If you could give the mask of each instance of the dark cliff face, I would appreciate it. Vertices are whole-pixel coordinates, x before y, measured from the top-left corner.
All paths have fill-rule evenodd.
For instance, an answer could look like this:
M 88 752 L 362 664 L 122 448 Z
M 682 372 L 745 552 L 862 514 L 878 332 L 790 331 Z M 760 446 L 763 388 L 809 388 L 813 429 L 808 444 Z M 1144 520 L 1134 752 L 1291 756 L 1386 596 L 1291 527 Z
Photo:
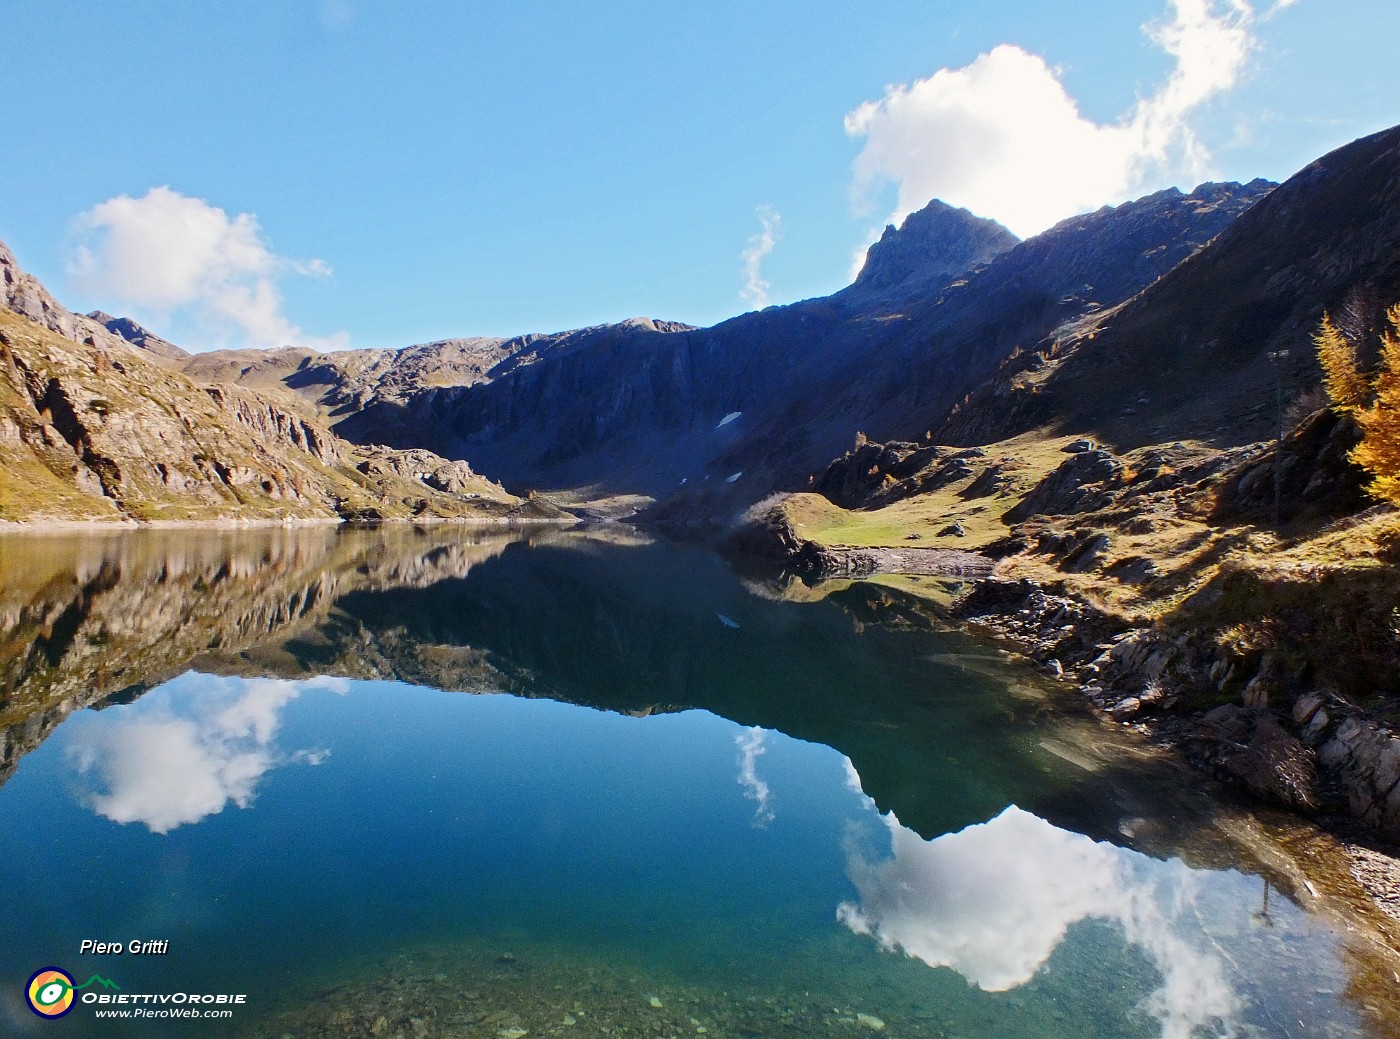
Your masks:
M 1032 346 L 1065 322 L 1127 299 L 1213 238 L 1272 187 L 1260 181 L 1250 185 L 1206 185 L 1189 195 L 1172 190 L 1071 220 L 995 256 L 983 266 L 924 278 L 906 274 L 893 289 L 874 292 L 855 286 L 829 297 L 746 315 L 707 329 L 677 333 L 599 336 L 544 353 L 483 385 L 423 391 L 402 405 L 431 445 L 443 453 L 468 456 L 480 470 L 507 481 L 693 499 L 696 510 L 713 515 L 777 489 L 803 487 L 807 476 L 847 446 L 857 429 L 882 437 L 920 437 L 1018 347 Z M 951 222 L 965 224 L 961 240 L 999 241 L 982 220 L 943 206 L 930 211 L 952 239 Z M 368 436 L 380 419 L 366 412 L 337 429 L 353 437 Z M 873 279 L 898 276 L 896 260 L 879 260 Z M 880 255 L 896 258 L 896 234 Z
M 580 357 L 605 360 L 635 350 L 646 356 L 681 342 L 692 326 L 636 317 L 620 323 L 551 334 L 534 334 L 493 342 L 485 356 L 479 349 L 468 372 L 445 364 L 441 343 L 384 352 L 370 369 L 348 372 L 339 355 L 326 355 L 286 382 L 295 389 L 314 380 L 337 380 L 337 389 L 323 401 L 346 416 L 336 424 L 337 433 L 355 441 L 382 443 L 401 448 L 424 445 L 456 457 L 471 457 L 480 445 L 488 451 L 497 446 L 498 433 L 524 425 L 534 428 L 536 441 L 543 445 L 563 408 L 530 392 L 536 372 L 546 365 L 570 403 L 588 403 L 592 422 L 578 435 L 586 440 L 589 428 L 604 428 L 615 410 L 644 406 L 645 402 L 626 394 L 619 398 L 591 364 L 585 364 L 583 383 L 570 380 Z M 467 424 L 457 419 L 455 404 L 461 395 L 504 380 L 521 389 L 516 395 L 497 400 L 501 407 L 480 409 Z M 530 450 L 535 460 L 547 449 L 547 444 Z
M 957 418 L 945 435 L 948 440 L 1005 435 L 1055 421 L 1072 430 L 1096 432 L 1123 446 L 1196 437 L 1225 447 L 1271 435 L 1279 382 L 1287 401 L 1319 381 L 1312 338 L 1324 310 L 1331 311 L 1348 332 L 1362 337 L 1378 328 L 1384 308 L 1400 298 L 1400 127 L 1350 143 L 1309 165 L 1229 226 L 1218 239 L 1120 307 L 1073 327 L 1060 345 L 1061 359 L 1040 378 L 1033 407 L 1018 407 L 1012 379 L 1003 379 Z
M 1273 184 L 1259 180 L 1247 185 L 1207 183 L 1188 195 L 1174 189 L 1070 219 L 1004 253 L 971 276 L 951 283 L 937 298 L 910 300 L 903 328 L 892 322 L 885 338 L 871 344 L 829 382 L 823 397 L 830 409 L 864 424 L 857 427 L 878 439 L 918 439 L 933 428 L 963 396 L 975 388 L 1015 351 L 1030 349 L 1070 321 L 1120 303 L 1164 275 L 1211 240 L 1268 193 Z

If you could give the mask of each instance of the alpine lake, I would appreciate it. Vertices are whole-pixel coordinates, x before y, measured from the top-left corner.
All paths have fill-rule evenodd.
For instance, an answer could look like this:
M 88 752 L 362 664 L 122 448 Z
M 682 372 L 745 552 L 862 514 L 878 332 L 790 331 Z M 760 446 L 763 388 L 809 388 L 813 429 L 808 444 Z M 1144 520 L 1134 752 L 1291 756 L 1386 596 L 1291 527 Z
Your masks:
M 662 543 L 624 528 L 511 530 L 400 527 L 7 534 L 0 541 L 0 1027 L 4 1036 L 467 1037 L 781 1037 L 1007 1039 L 1392 1036 L 1400 1034 L 1399 983 L 1320 878 L 1299 871 L 1299 846 L 1326 846 L 1317 832 L 1228 801 L 1203 777 L 1089 715 L 1069 691 L 938 618 L 939 581 L 806 584 L 738 571 L 707 549 Z M 72 1011 L 55 1022 L 30 1009 L 25 979 L 48 966 L 72 976 Z M 227 1003 L 171 1002 L 184 994 L 229 996 Z M 174 1007 L 220 1018 L 155 1016 Z

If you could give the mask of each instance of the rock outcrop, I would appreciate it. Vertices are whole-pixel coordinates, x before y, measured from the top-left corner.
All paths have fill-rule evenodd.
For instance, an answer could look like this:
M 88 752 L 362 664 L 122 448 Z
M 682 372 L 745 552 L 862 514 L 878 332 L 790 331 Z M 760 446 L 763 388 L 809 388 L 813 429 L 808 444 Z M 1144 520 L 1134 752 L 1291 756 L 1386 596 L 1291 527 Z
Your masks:
M 102 311 L 94 311 L 87 314 L 87 318 L 97 322 L 111 333 L 151 353 L 175 362 L 183 362 L 191 356 L 187 351 L 156 335 L 128 317 L 114 317 Z
M 1123 484 L 1127 466 L 1107 450 L 1091 448 L 1073 454 L 1021 501 L 1006 514 L 1007 522 L 1018 523 L 1037 515 L 1069 515 L 1103 508 L 1115 499 L 1113 491 Z

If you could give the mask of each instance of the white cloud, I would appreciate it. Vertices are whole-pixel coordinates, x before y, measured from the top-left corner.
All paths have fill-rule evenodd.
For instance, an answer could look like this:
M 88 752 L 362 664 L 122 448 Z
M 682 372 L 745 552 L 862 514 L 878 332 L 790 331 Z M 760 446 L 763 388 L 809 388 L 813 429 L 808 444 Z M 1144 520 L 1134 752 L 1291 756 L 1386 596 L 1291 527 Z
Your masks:
M 1191 129 L 1190 116 L 1203 104 L 1234 87 L 1254 47 L 1254 11 L 1245 0 L 1170 0 L 1170 18 L 1144 30 L 1176 62 L 1165 83 L 1116 122 L 1101 124 L 1085 117 L 1045 59 L 1012 45 L 1000 45 L 961 69 L 944 69 L 911 85 L 890 86 L 881 100 L 865 102 L 845 117 L 846 133 L 865 140 L 854 166 L 854 192 L 865 199 L 875 185 L 888 180 L 897 186 L 897 204 L 890 219 L 895 223 L 935 198 L 997 220 L 1022 237 L 1034 235 L 1067 216 L 1129 198 L 1166 179 L 1201 177 L 1210 156 Z
M 744 284 L 740 292 L 741 297 L 756 309 L 762 309 L 769 304 L 769 282 L 763 277 L 761 269 L 763 260 L 773 251 L 779 234 L 781 217 L 770 205 L 762 205 L 757 210 L 761 224 L 761 231 L 748 239 L 748 245 L 741 255 L 743 267 Z
M 285 316 L 278 280 L 287 274 L 328 277 L 332 270 L 324 260 L 292 260 L 276 255 L 266 244 L 254 215 L 246 213 L 232 217 L 216 206 L 165 187 L 155 187 L 139 198 L 122 195 L 103 202 L 77 217 L 76 227 L 82 238 L 67 268 L 77 287 L 93 297 L 152 314 L 164 321 L 177 312 L 189 315 L 215 345 L 281 346 L 286 344 L 331 350 L 347 344 L 344 332 L 327 337 L 309 336 Z
M 934 967 L 950 966 L 984 991 L 1005 991 L 1028 983 L 1059 945 L 1072 924 L 1091 918 L 1116 922 L 1127 941 L 1141 950 L 1159 972 L 1162 984 L 1142 1005 L 1160 1023 L 1162 1039 L 1190 1039 L 1202 1029 L 1215 1036 L 1217 1024 L 1230 1028 L 1241 1003 L 1227 977 L 1227 964 L 1198 931 L 1200 876 L 1178 861 L 1164 863 L 1061 829 L 1013 806 L 988 822 L 927 841 L 889 815 L 884 817 L 892 842 L 893 858 L 872 864 L 853 851 L 848 854 L 848 872 L 859 893 L 859 902 L 841 904 L 837 917 L 855 933 L 873 935 L 887 948 L 899 948 Z
M 766 752 L 766 731 L 760 727 L 749 727 L 734 737 L 739 750 L 739 782 L 747 798 L 755 802 L 754 827 L 765 828 L 776 817 L 770 805 L 771 793 L 769 786 L 757 773 L 757 758 Z
M 115 708 L 95 716 L 73 736 L 66 751 L 79 776 L 92 780 L 94 785 L 79 794 L 83 803 L 98 814 L 117 823 L 140 822 L 158 834 L 221 812 L 227 804 L 248 808 L 262 776 L 273 767 L 295 761 L 316 765 L 325 760 L 326 751 L 304 751 L 285 756 L 273 744 L 281 711 L 303 691 L 315 687 L 343 693 L 347 685 L 340 679 L 315 679 L 308 682 L 226 679 L 204 676 L 198 696 L 188 699 L 185 710 L 176 712 L 172 699 L 157 690 L 128 708 Z

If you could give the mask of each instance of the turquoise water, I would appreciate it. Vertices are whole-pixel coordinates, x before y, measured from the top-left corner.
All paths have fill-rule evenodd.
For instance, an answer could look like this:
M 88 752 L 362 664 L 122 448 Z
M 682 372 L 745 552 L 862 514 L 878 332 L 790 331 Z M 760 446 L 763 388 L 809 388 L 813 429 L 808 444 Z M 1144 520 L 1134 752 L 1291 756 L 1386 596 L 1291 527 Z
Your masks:
M 0 972 L 0 1030 L 15 1035 L 523 1036 L 528 1035 L 1155 1036 L 1370 1035 L 1348 991 L 1351 963 L 1344 939 L 1279 895 L 1245 861 L 1200 868 L 1131 848 L 1122 831 L 1153 828 L 1153 805 L 1123 807 L 1119 777 L 1066 762 L 1063 708 L 963 636 L 931 629 L 908 603 L 856 588 L 818 602 L 786 602 L 700 550 L 563 537 L 506 545 L 443 532 L 390 541 L 371 532 L 247 535 L 213 547 L 171 537 L 154 548 L 119 539 L 43 550 L 54 575 L 15 585 L 7 606 L 10 701 L 31 711 L 7 732 L 9 779 L 0 790 Z M 60 1022 L 42 1021 L 23 1004 L 23 979 L 52 964 L 82 982 L 96 972 L 128 993 L 235 993 L 247 996 L 228 1021 L 99 1020 L 84 1002 Z M 82 709 L 82 692 L 36 713 L 35 699 L 94 668 L 89 653 L 127 655 L 121 690 Z M 165 955 L 80 955 L 82 941 L 167 940 Z M 1157 832 L 1190 832 L 1178 806 L 1160 805 Z M 136 587 L 143 614 L 118 598 Z

